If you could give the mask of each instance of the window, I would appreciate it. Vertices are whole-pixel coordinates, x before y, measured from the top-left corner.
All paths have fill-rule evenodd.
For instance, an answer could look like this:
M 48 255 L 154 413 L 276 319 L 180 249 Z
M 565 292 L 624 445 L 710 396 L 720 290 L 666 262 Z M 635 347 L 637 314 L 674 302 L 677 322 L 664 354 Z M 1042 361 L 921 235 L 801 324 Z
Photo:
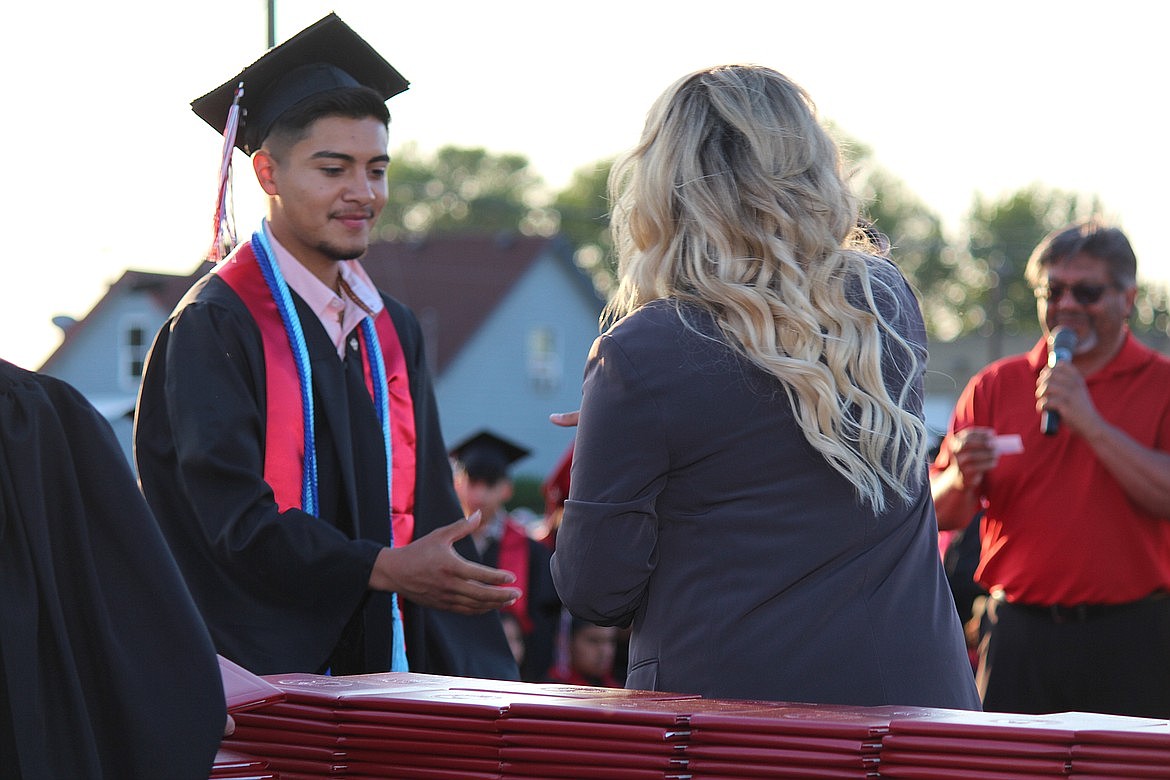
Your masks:
M 527 348 L 526 352 L 528 376 L 534 390 L 540 393 L 553 393 L 559 389 L 562 377 L 563 366 L 556 332 L 549 326 L 535 326 L 530 329 L 527 338 Z
M 137 387 L 142 377 L 150 345 L 150 332 L 140 323 L 130 323 L 122 332 L 122 342 L 120 346 L 120 377 L 122 381 L 130 386 Z

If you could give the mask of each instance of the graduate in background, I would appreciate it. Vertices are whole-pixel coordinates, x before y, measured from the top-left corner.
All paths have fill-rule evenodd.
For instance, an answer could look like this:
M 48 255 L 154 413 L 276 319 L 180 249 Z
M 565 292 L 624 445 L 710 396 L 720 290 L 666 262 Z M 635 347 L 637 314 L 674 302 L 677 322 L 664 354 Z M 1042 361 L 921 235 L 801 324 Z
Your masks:
M 505 505 L 513 496 L 513 483 L 509 472 L 512 465 L 529 454 L 528 450 L 485 429 L 471 435 L 452 447 L 455 487 L 465 514 L 482 513 L 481 525 L 471 535 L 483 564 L 512 572 L 523 591 L 521 598 L 502 611 L 517 621 L 523 639 L 524 659 L 520 666 L 521 678 L 527 681 L 542 681 L 552 661 L 555 633 L 561 605 L 552 582 L 549 564 L 551 553 L 547 547 L 530 536 L 528 529 L 507 512 Z
M 557 662 L 548 672 L 547 681 L 569 685 L 622 688 L 615 674 L 614 666 L 621 632 L 615 626 L 600 626 L 578 618 L 569 617 L 564 623 L 566 638 L 563 649 L 558 654 Z
M 143 486 L 221 654 L 256 674 L 295 672 L 347 674 L 400 670 L 494 678 L 518 677 L 496 610 L 519 597 L 510 574 L 480 565 L 468 538 L 476 522 L 462 518 L 441 433 L 419 322 L 404 305 L 375 288 L 359 261 L 386 198 L 388 99 L 409 86 L 398 72 L 335 15 L 330 15 L 271 51 L 192 105 L 198 115 L 225 134 L 226 161 L 234 143 L 247 154 L 269 205 L 263 225 L 191 289 L 164 325 L 151 349 L 143 379 L 135 430 L 136 459 Z
M 82 778 L 89 780 L 134 780 L 164 777 L 176 780 L 205 780 L 209 775 L 227 720 L 221 677 L 211 640 L 107 421 L 75 389 L 61 381 L 0 361 L 0 775 L 7 779 Z

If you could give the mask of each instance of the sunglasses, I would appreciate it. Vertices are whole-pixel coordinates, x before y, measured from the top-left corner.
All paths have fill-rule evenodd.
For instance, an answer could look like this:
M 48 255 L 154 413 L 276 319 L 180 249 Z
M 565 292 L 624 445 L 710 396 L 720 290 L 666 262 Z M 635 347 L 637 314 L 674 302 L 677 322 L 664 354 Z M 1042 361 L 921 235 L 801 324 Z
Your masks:
M 1036 298 L 1048 301 L 1054 300 L 1058 301 L 1062 299 L 1066 291 L 1070 291 L 1076 303 L 1086 306 L 1098 303 L 1110 285 L 1095 285 L 1079 283 L 1070 286 L 1062 283 L 1052 283 L 1037 287 L 1034 291 Z

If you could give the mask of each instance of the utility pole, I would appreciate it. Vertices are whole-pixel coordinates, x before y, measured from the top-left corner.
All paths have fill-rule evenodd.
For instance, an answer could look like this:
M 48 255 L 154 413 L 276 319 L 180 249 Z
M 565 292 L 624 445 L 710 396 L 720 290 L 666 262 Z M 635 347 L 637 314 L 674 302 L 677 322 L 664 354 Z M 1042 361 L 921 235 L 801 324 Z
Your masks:
M 275 0 L 267 0 L 267 45 L 269 49 L 273 48 L 276 44 L 275 17 Z

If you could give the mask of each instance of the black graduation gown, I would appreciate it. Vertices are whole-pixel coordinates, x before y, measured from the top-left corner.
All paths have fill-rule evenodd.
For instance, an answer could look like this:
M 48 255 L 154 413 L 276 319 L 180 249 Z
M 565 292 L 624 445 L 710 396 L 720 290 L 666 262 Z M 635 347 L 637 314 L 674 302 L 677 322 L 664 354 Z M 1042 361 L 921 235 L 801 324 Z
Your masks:
M 390 612 L 388 595 L 368 592 L 368 578 L 378 551 L 389 541 L 385 491 L 385 462 L 379 431 L 351 420 L 344 365 L 314 314 L 293 294 L 312 360 L 321 502 L 321 518 L 297 510 L 279 511 L 262 471 L 266 422 L 264 362 L 260 333 L 243 302 L 223 280 L 211 273 L 194 286 L 159 333 L 149 355 L 141 389 L 135 432 L 135 455 L 142 487 L 162 526 L 220 653 L 254 673 L 319 672 L 326 666 L 344 632 L 364 644 L 364 659 L 344 673 L 387 671 L 389 667 Z M 406 356 L 416 427 L 415 539 L 461 517 L 423 351 L 421 330 L 413 314 L 393 298 L 383 297 Z M 411 670 L 441 674 L 515 679 L 518 675 L 496 613 L 464 616 L 403 603 Z M 463 557 L 478 560 L 469 538 L 455 544 Z
M 209 775 L 227 717 L 219 668 L 208 634 L 107 421 L 69 384 L 0 361 L 0 777 L 39 780 L 45 778 L 127 779 L 168 777 L 205 780 Z
M 528 562 L 528 573 L 527 582 L 522 584 L 525 589 L 528 616 L 531 621 L 531 629 L 525 636 L 525 653 L 520 665 L 521 680 L 531 682 L 545 682 L 554 661 L 556 638 L 562 606 L 553 583 L 550 564 L 551 552 L 545 545 L 535 539 L 527 538 L 526 543 Z M 483 563 L 496 568 L 500 565 L 500 540 L 492 539 L 483 551 Z

